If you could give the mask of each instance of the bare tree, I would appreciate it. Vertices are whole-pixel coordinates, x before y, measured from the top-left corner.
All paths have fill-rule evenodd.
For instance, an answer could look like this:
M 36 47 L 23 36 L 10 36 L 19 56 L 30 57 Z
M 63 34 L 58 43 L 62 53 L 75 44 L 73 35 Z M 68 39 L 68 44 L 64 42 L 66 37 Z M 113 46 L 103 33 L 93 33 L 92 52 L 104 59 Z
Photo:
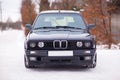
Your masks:
M 50 8 L 50 4 L 48 0 L 36 0 L 37 5 L 38 3 L 39 8 L 39 12 L 46 10 L 49 10 Z
M 92 34 L 96 36 L 96 41 L 98 42 L 102 42 L 104 44 L 108 44 L 108 48 L 111 48 L 111 46 L 114 42 L 115 45 L 117 42 L 113 37 L 114 37 L 114 35 L 111 31 L 111 17 L 108 11 L 111 7 L 109 7 L 107 2 L 105 1 L 107 0 L 84 0 L 86 5 L 87 4 L 89 5 L 84 7 L 85 11 L 84 10 L 83 14 L 86 19 L 88 23 L 95 23 L 96 25 L 96 26 L 91 32 Z
M 35 5 L 32 1 L 33 0 L 22 0 L 21 9 L 20 9 L 22 21 L 23 26 L 26 26 L 24 25 L 28 23 L 32 24 L 33 23 L 36 16 Z M 25 35 L 27 35 L 29 31 L 29 29 L 28 31 L 25 27 Z
M 52 9 L 65 10 L 72 10 L 77 7 L 77 0 L 60 0 L 62 1 L 57 1 L 53 2 L 52 7 Z

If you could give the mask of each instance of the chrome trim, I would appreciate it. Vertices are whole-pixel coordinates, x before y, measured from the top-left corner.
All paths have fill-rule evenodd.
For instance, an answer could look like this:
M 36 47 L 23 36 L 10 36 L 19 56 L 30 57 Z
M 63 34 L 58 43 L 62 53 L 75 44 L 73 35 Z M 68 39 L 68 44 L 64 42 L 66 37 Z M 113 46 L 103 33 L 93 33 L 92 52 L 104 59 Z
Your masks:
M 53 43 L 53 47 L 56 49 L 59 49 L 59 46 L 58 48 L 55 46 L 56 42 L 59 42 L 61 40 L 54 40 Z
M 53 47 L 56 49 L 67 49 L 68 45 L 68 41 L 66 40 L 54 40 L 53 43 Z M 62 42 L 65 42 L 65 47 L 62 47 L 63 43 L 62 45 Z M 55 46 L 58 41 L 59 45 L 58 47 Z

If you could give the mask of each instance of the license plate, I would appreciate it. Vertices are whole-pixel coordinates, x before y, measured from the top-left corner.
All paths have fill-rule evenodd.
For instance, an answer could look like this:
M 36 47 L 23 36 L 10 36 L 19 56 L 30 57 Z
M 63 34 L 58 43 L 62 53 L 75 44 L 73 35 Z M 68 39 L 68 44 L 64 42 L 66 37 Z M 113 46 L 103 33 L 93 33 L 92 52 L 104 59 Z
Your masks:
M 73 56 L 73 51 L 48 51 L 48 56 Z

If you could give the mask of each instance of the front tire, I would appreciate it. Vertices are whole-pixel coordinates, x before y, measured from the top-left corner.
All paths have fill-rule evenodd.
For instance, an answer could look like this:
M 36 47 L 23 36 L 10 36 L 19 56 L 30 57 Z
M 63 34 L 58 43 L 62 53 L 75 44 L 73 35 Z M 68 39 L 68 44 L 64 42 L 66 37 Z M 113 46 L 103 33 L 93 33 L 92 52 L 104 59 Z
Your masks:
M 24 57 L 24 64 L 26 68 L 34 68 L 34 66 L 30 65 L 30 63 L 27 56 L 25 54 Z
M 95 68 L 96 67 L 97 59 L 97 54 L 95 54 L 95 56 L 93 58 L 93 63 L 87 67 L 91 68 Z

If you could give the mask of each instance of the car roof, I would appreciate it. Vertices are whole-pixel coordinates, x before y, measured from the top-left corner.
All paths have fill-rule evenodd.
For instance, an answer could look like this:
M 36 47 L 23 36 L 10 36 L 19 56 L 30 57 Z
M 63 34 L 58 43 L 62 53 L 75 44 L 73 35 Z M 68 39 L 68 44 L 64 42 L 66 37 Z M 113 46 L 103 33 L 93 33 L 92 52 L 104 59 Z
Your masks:
M 75 13 L 80 14 L 80 12 L 79 11 L 67 10 L 48 10 L 46 11 L 41 11 L 40 14 L 49 13 Z

